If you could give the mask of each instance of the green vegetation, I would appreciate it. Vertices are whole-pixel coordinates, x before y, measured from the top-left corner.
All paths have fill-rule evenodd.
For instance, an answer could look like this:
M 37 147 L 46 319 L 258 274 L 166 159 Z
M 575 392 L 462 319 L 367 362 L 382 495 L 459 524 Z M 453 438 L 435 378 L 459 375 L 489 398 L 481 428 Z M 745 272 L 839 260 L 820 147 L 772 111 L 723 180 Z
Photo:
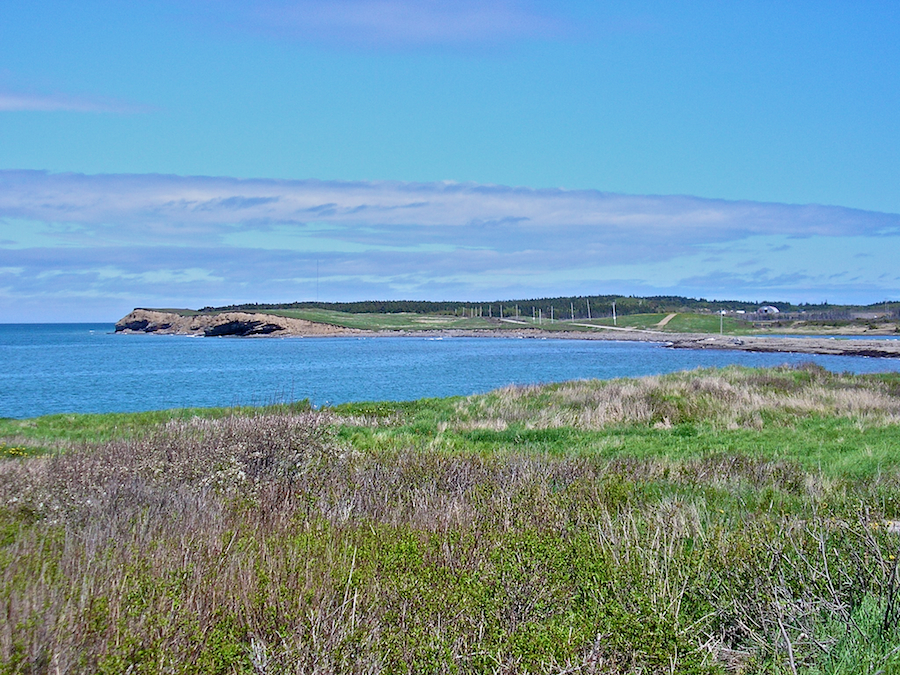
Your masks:
M 539 318 L 531 318 L 530 307 L 528 316 L 498 318 L 487 316 L 463 316 L 408 313 L 353 313 L 324 309 L 264 309 L 261 313 L 300 319 L 342 327 L 376 331 L 391 330 L 417 331 L 422 330 L 512 330 L 527 328 L 539 328 L 545 331 L 589 332 L 605 328 L 624 328 L 679 333 L 722 333 L 730 335 L 742 335 L 772 332 L 826 332 L 830 329 L 874 330 L 879 328 L 881 332 L 900 329 L 895 323 L 864 320 L 828 321 L 768 321 L 763 324 L 756 324 L 737 315 L 721 316 L 717 314 L 688 312 L 654 313 L 640 313 L 620 315 L 615 320 L 610 316 L 589 319 L 579 318 L 571 319 L 569 314 L 556 313 L 552 321 L 548 312 Z M 500 304 L 492 308 L 499 314 Z
M 551 320 L 549 315 L 534 320 L 531 316 L 510 317 L 502 320 L 492 317 L 464 317 L 407 313 L 351 313 L 320 309 L 264 309 L 261 313 L 300 319 L 343 327 L 367 330 L 485 330 L 511 330 L 537 327 L 547 331 L 592 331 L 591 326 L 598 328 L 614 326 L 612 317 L 592 320 L 563 318 Z M 720 319 L 718 315 L 683 313 L 677 314 L 662 326 L 657 325 L 666 318 L 667 313 L 653 314 L 635 314 L 618 317 L 615 325 L 619 327 L 678 332 L 696 332 L 717 333 L 720 329 Z M 722 329 L 728 334 L 744 334 L 752 332 L 752 325 L 732 317 L 724 317 Z
M 827 306 L 795 306 L 788 303 L 773 302 L 755 303 L 739 301 L 713 301 L 676 296 L 659 296 L 643 297 L 612 295 L 596 295 L 528 299 L 496 300 L 492 302 L 368 301 L 341 303 L 302 302 L 275 304 L 242 304 L 219 307 L 205 307 L 200 312 L 216 312 L 236 310 L 258 311 L 269 310 L 320 309 L 355 314 L 388 314 L 403 313 L 453 316 L 492 315 L 496 317 L 514 317 L 518 306 L 521 316 L 531 315 L 532 309 L 549 318 L 552 312 L 556 318 L 569 318 L 573 312 L 576 319 L 589 317 L 589 304 L 594 317 L 610 314 L 615 301 L 619 315 L 640 313 L 699 312 L 715 312 L 721 309 L 755 311 L 760 304 L 773 305 L 784 311 L 808 308 L 818 310 L 830 308 Z
M 605 327 L 631 328 L 674 332 L 744 334 L 759 332 L 830 332 L 843 329 L 852 333 L 870 331 L 884 333 L 900 331 L 900 302 L 883 302 L 867 306 L 819 305 L 770 302 L 721 301 L 673 296 L 642 296 L 596 295 L 495 301 L 491 302 L 367 301 L 341 303 L 303 302 L 273 304 L 255 303 L 203 308 L 199 310 L 179 309 L 157 310 L 187 316 L 214 314 L 230 311 L 250 311 L 363 330 L 496 330 L 539 327 L 549 331 L 590 331 Z M 761 316 L 755 312 L 762 304 L 779 308 L 780 314 Z M 727 314 L 720 323 L 721 311 Z
M 486 395 L 405 402 L 363 402 L 314 411 L 307 407 L 43 417 L 0 423 L 5 458 L 0 468 L 0 672 L 164 673 L 413 673 L 892 673 L 900 667 L 900 375 L 840 376 L 810 365 L 802 368 L 703 370 L 651 378 L 504 388 Z M 30 447 L 66 449 L 48 456 L 29 457 Z
M 528 328 L 539 328 L 545 331 L 587 332 L 604 328 L 624 328 L 679 333 L 722 333 L 730 335 L 743 335 L 774 332 L 827 333 L 836 330 L 890 332 L 900 331 L 900 326 L 894 321 L 859 319 L 816 321 L 798 319 L 757 321 L 744 315 L 727 315 L 721 318 L 719 314 L 689 312 L 635 313 L 618 315 L 615 320 L 610 316 L 587 319 L 557 311 L 551 321 L 549 311 L 532 318 L 530 305 L 528 315 L 509 316 L 504 306 L 504 317 L 453 315 L 406 313 L 354 313 L 324 309 L 263 309 L 263 313 L 364 330 L 510 330 Z M 499 314 L 501 307 L 498 303 L 491 309 Z M 486 305 L 480 308 L 487 313 Z
M 411 313 L 351 313 L 320 309 L 264 309 L 261 313 L 322 323 L 341 327 L 375 331 L 392 330 L 416 331 L 423 330 L 511 330 L 537 327 L 549 331 L 591 331 L 590 325 L 577 325 L 581 322 L 557 320 L 552 321 L 548 318 L 537 320 L 527 317 L 501 319 L 488 316 L 469 316 L 431 315 Z
M 649 296 L 594 295 L 545 298 L 498 300 L 491 302 L 378 301 L 340 302 L 302 302 L 271 304 L 249 303 L 217 307 L 205 307 L 199 311 L 204 313 L 239 310 L 250 311 L 275 310 L 320 309 L 353 314 L 389 314 L 402 313 L 462 316 L 480 312 L 486 315 L 493 306 L 493 316 L 513 317 L 517 306 L 523 315 L 541 310 L 545 317 L 550 317 L 552 307 L 556 318 L 569 318 L 572 311 L 578 319 L 588 318 L 588 304 L 592 309 L 592 317 L 601 317 L 611 313 L 614 301 L 619 315 L 680 312 L 693 313 L 715 313 L 721 310 L 754 312 L 761 305 L 773 305 L 783 312 L 804 312 L 819 314 L 853 311 L 878 311 L 892 314 L 895 318 L 900 310 L 900 302 L 881 302 L 866 306 L 793 303 L 770 301 L 750 302 L 742 301 L 697 299 L 680 296 Z M 184 313 L 191 310 L 173 310 Z
M 164 312 L 176 314 L 182 316 L 195 316 L 201 314 L 205 310 L 197 310 L 182 308 L 154 308 L 154 311 Z
M 94 443 L 133 438 L 172 421 L 200 418 L 216 419 L 228 416 L 247 416 L 310 411 L 311 406 L 307 398 L 288 404 L 219 408 L 188 408 L 130 413 L 80 414 L 58 414 L 29 419 L 0 418 L 0 440 L 6 439 L 10 448 L 12 443 L 18 443 L 20 451 L 36 454 L 50 448 L 65 448 L 75 444 Z M 0 453 L 7 446 L 0 444 Z
M 519 305 L 499 303 L 443 307 L 452 303 L 336 303 L 328 307 L 297 304 L 286 306 L 250 305 L 198 310 L 165 310 L 185 316 L 215 313 L 236 309 L 304 320 L 346 328 L 375 331 L 472 330 L 516 330 L 538 328 L 544 331 L 588 332 L 610 328 L 625 328 L 680 333 L 720 333 L 738 335 L 775 332 L 828 333 L 839 331 L 862 334 L 866 332 L 887 333 L 900 331 L 894 313 L 878 318 L 852 318 L 852 314 L 843 310 L 809 315 L 793 314 L 762 318 L 754 314 L 728 314 L 723 317 L 705 307 L 697 308 L 698 302 L 688 303 L 694 309 L 673 307 L 671 311 L 644 312 L 642 303 L 652 306 L 664 305 L 663 301 L 625 297 L 615 320 L 611 315 L 611 305 L 594 305 L 592 318 L 586 318 L 588 302 L 583 297 L 577 310 L 574 303 L 565 304 L 557 300 L 523 301 L 531 304 Z M 394 305 L 429 310 L 438 305 L 444 311 L 399 311 Z M 386 311 L 373 311 L 384 304 Z M 812 319 L 813 315 L 831 318 Z
M 752 323 L 729 316 L 721 317 L 721 325 L 719 315 L 688 313 L 655 313 L 653 314 L 634 314 L 617 317 L 615 325 L 621 327 L 648 330 L 687 333 L 720 333 L 720 327 L 725 334 L 746 334 L 754 332 Z M 612 317 L 607 317 L 600 319 L 594 319 L 589 322 L 580 322 L 600 326 L 614 326 Z M 675 314 L 672 318 L 667 320 L 669 314 Z M 658 325 L 665 320 L 664 326 Z
M 320 309 L 269 309 L 261 311 L 264 313 L 328 324 L 342 327 L 366 330 L 431 330 L 454 329 L 492 329 L 503 326 L 499 321 L 493 321 L 487 317 L 461 317 L 407 313 L 351 313 Z

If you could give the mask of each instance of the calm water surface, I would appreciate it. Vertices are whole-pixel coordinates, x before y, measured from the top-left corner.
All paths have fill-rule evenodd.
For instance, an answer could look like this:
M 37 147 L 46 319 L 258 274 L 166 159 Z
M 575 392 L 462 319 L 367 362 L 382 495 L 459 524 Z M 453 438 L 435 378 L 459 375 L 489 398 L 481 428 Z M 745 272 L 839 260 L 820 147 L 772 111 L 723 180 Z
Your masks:
M 484 392 L 504 385 L 656 374 L 699 367 L 732 364 L 766 366 L 813 361 L 831 370 L 858 372 L 900 371 L 900 359 L 682 350 L 673 350 L 649 343 L 497 338 L 274 338 L 254 339 L 112 334 L 113 324 L 0 324 L 0 417 L 28 417 L 61 412 L 137 411 L 177 407 L 263 404 L 308 398 L 316 405 L 365 400 L 403 400 Z

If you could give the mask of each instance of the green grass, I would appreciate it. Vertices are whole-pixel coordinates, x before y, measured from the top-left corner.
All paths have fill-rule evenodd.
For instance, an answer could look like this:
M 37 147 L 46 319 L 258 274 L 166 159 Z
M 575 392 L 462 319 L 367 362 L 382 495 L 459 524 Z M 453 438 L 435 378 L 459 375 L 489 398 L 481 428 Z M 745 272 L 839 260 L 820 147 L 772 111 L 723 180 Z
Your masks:
M 401 330 L 406 331 L 435 330 L 507 330 L 527 328 L 538 328 L 548 331 L 591 331 L 590 326 L 628 328 L 678 333 L 701 333 L 716 334 L 720 332 L 720 316 L 714 313 L 679 312 L 661 328 L 658 324 L 669 315 L 664 313 L 630 314 L 618 316 L 615 325 L 611 316 L 589 319 L 578 318 L 572 321 L 564 311 L 552 321 L 546 316 L 539 320 L 523 313 L 518 318 L 506 316 L 502 321 L 494 317 L 467 317 L 409 312 L 387 313 L 356 313 L 316 308 L 300 309 L 267 309 L 251 310 L 261 313 L 306 320 L 341 327 L 377 331 Z M 785 332 L 812 333 L 833 332 L 843 326 L 865 326 L 870 324 L 859 321 L 809 322 L 792 320 L 787 322 L 771 321 L 754 326 L 750 314 L 746 321 L 730 315 L 725 317 L 721 325 L 722 333 L 730 335 L 746 335 Z M 157 309 L 153 311 L 170 312 L 185 316 L 192 316 L 204 313 L 197 310 L 179 309 Z M 232 310 L 216 310 L 219 313 Z M 882 328 L 891 326 L 885 323 Z
M 173 313 L 178 315 L 187 317 L 194 316 L 198 315 L 202 313 L 198 310 L 189 309 L 181 308 L 146 308 L 150 311 L 162 312 L 167 313 Z
M 719 454 L 733 454 L 768 461 L 790 461 L 809 471 L 821 471 L 829 476 L 870 477 L 882 471 L 895 471 L 900 462 L 898 426 L 877 416 L 879 401 L 848 399 L 843 405 L 870 406 L 836 416 L 828 407 L 834 396 L 886 395 L 889 403 L 900 391 L 900 374 L 881 374 L 861 376 L 831 374 L 819 369 L 754 369 L 731 367 L 636 380 L 588 381 L 508 389 L 470 397 L 351 403 L 330 407 L 337 435 L 358 449 L 393 452 L 410 447 L 444 452 L 513 453 L 525 451 L 563 456 L 598 455 L 607 458 L 664 458 L 674 461 L 692 460 Z M 109 441 L 141 436 L 171 421 L 301 412 L 310 408 L 307 400 L 293 404 L 260 407 L 179 409 L 135 413 L 65 414 L 18 420 L 0 418 L 0 451 L 10 456 L 65 444 Z M 591 406 L 606 405 L 611 400 L 634 409 L 598 427 L 578 416 Z M 769 401 L 744 411 L 738 393 Z M 622 394 L 621 387 L 644 387 Z M 642 421 L 627 418 L 628 414 L 640 416 Z M 807 406 L 799 416 L 796 405 Z M 359 425 L 355 417 L 370 421 Z M 354 420 L 342 425 L 340 419 Z
M 512 453 L 529 452 L 565 456 L 600 456 L 606 458 L 664 459 L 676 462 L 728 455 L 794 463 L 803 470 L 838 478 L 865 479 L 900 468 L 900 430 L 898 426 L 900 374 L 882 374 L 862 376 L 832 374 L 817 368 L 764 370 L 732 367 L 681 373 L 641 380 L 588 381 L 506 389 L 466 398 L 433 399 L 402 403 L 351 403 L 332 408 L 338 416 L 372 416 L 386 421 L 379 425 L 341 427 L 338 433 L 356 448 L 378 451 L 396 451 L 408 447 L 441 452 Z M 624 409 L 619 416 L 592 418 L 584 412 L 611 405 Z
M 355 314 L 330 310 L 318 309 L 280 310 L 261 310 L 261 313 L 300 319 L 342 327 L 376 331 L 385 330 L 438 330 L 442 329 L 479 330 L 509 330 L 525 328 L 538 328 L 549 331 L 591 331 L 582 323 L 601 327 L 614 325 L 611 318 L 594 319 L 590 321 L 582 319 L 571 321 L 563 317 L 551 321 L 548 316 L 539 321 L 523 315 L 519 318 L 506 317 L 504 321 L 488 317 L 476 317 L 472 318 L 410 313 L 392 313 L 388 314 L 366 313 Z M 661 329 L 656 326 L 667 314 L 646 314 L 619 316 L 616 326 L 649 330 L 661 330 L 673 332 L 719 332 L 719 316 L 715 315 L 680 313 Z M 730 334 L 747 333 L 752 331 L 751 325 L 727 316 L 724 321 L 724 331 Z
M 311 409 L 308 399 L 292 403 L 261 406 L 202 408 L 186 408 L 130 413 L 78 414 L 59 414 L 23 419 L 0 418 L 0 458 L 7 447 L 6 456 L 15 455 L 12 451 L 33 453 L 64 444 L 96 443 L 136 437 L 172 421 L 198 418 L 217 419 L 228 416 L 243 416 L 304 411 Z M 15 438 L 15 447 L 11 444 Z
M 0 422 L 6 456 L 0 467 L 0 673 L 38 672 L 111 673 L 422 672 L 445 673 L 802 673 L 806 675 L 893 672 L 900 667 L 900 542 L 884 522 L 900 519 L 900 375 L 837 375 L 809 365 L 798 369 L 710 369 L 635 380 L 589 381 L 503 389 L 483 395 L 399 402 L 358 402 L 310 412 L 305 405 L 246 409 L 203 409 L 120 415 L 73 415 Z M 30 458 L 31 445 L 67 444 L 67 452 Z
M 467 318 L 448 316 L 431 316 L 412 313 L 360 313 L 356 314 L 322 309 L 303 309 L 299 310 L 262 310 L 262 313 L 300 319 L 342 327 L 376 331 L 385 330 L 417 330 L 494 328 L 495 323 L 486 318 Z
M 445 315 L 428 315 L 413 313 L 351 313 L 320 309 L 280 310 L 261 310 L 261 313 L 300 319 L 342 327 L 375 331 L 394 330 L 415 331 L 438 330 L 519 330 L 525 328 L 538 328 L 549 331 L 588 331 L 592 330 L 566 321 L 556 320 L 552 322 L 546 317 L 541 321 L 532 321 L 531 317 L 516 319 L 508 316 L 502 321 L 495 317 L 461 317 Z
M 658 323 L 669 315 L 661 312 L 653 314 L 639 314 L 619 316 L 615 324 L 618 327 L 681 333 L 706 333 L 717 334 L 720 330 L 720 318 L 718 314 L 677 313 L 665 326 L 659 327 Z M 725 316 L 723 322 L 722 329 L 725 334 L 750 334 L 754 332 L 753 325 L 729 316 Z M 613 320 L 610 316 L 581 322 L 601 326 L 613 326 Z
M 41 453 L 41 450 L 32 444 L 21 443 L 17 444 L 0 442 L 0 459 L 12 459 L 29 457 Z
M 628 426 L 598 431 L 567 428 L 531 429 L 517 424 L 504 429 L 440 430 L 438 425 L 419 417 L 389 428 L 347 427 L 340 429 L 340 437 L 355 447 L 369 451 L 390 451 L 409 447 L 452 454 L 461 452 L 515 454 L 524 452 L 564 456 L 587 456 L 608 459 L 664 459 L 675 463 L 719 456 L 750 458 L 755 461 L 790 462 L 805 471 L 819 472 L 835 478 L 866 479 L 884 472 L 896 472 L 900 466 L 900 433 L 893 427 L 860 430 L 854 422 L 823 417 L 810 417 L 790 426 L 755 430 L 727 430 L 684 424 L 668 429 Z

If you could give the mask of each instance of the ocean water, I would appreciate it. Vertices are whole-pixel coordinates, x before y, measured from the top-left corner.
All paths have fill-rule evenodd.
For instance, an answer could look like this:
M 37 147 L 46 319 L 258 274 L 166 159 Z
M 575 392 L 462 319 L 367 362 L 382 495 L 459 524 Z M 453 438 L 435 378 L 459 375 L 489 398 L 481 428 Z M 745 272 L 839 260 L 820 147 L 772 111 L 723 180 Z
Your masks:
M 543 383 L 577 379 L 649 375 L 701 367 L 739 364 L 761 367 L 814 361 L 831 370 L 857 372 L 900 371 L 900 359 L 686 350 L 675 350 L 651 343 L 543 339 L 374 337 L 368 338 L 200 338 L 153 335 L 115 335 L 112 324 L 0 324 L 0 417 L 22 418 L 54 413 L 136 411 L 182 407 L 253 405 L 308 399 L 316 406 L 363 400 L 402 400 L 478 393 L 511 384 Z

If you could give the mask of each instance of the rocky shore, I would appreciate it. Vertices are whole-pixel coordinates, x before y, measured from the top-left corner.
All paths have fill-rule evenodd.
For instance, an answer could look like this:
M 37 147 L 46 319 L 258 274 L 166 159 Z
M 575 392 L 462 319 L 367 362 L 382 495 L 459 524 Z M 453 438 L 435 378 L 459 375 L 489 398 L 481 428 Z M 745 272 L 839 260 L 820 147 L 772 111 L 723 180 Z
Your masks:
M 185 315 L 173 312 L 137 308 L 118 321 L 115 328 L 117 333 L 149 333 L 202 336 L 208 337 L 223 336 L 251 337 L 260 336 L 332 336 L 360 334 L 367 332 L 297 319 L 289 318 L 260 313 L 238 312 L 226 312 L 215 314 L 205 314 Z
M 501 328 L 490 330 L 419 330 L 367 331 L 259 313 L 240 312 L 188 315 L 156 310 L 136 309 L 116 323 L 116 333 L 155 333 L 206 336 L 270 337 L 389 336 L 433 337 L 494 337 L 536 339 L 568 339 L 654 342 L 673 349 L 704 349 L 900 358 L 900 340 L 856 339 L 840 339 L 824 337 L 798 337 L 734 336 L 707 334 L 691 334 L 625 329 L 593 328 L 580 331 L 549 331 L 536 328 Z
M 654 342 L 673 349 L 704 349 L 813 354 L 900 358 L 900 340 L 852 339 L 839 339 L 824 337 L 794 337 L 736 336 L 705 334 L 670 333 L 658 331 L 598 329 L 594 332 L 574 331 L 547 331 L 535 329 L 503 330 L 392 331 L 387 333 L 368 333 L 372 335 L 381 334 L 421 336 L 468 337 L 511 337 L 537 339 L 567 339 Z

